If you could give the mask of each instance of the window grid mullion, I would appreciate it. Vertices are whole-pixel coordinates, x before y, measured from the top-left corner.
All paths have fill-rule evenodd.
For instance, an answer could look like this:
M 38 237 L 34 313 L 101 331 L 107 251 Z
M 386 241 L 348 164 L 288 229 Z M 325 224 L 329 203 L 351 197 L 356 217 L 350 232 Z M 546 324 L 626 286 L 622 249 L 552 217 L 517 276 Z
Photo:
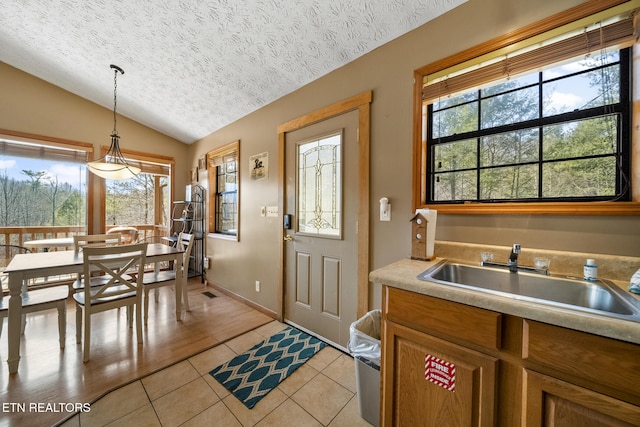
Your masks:
M 428 122 L 427 144 L 430 154 L 429 158 L 433 159 L 436 145 L 444 144 L 471 139 L 475 139 L 476 155 L 475 161 L 476 169 L 476 200 L 482 200 L 481 187 L 482 189 L 481 172 L 484 170 L 537 164 L 537 198 L 512 199 L 527 201 L 554 199 L 564 199 L 568 197 L 544 197 L 543 166 L 548 163 L 558 163 L 570 160 L 583 160 L 616 156 L 616 168 L 615 193 L 619 194 L 625 183 L 625 173 L 623 163 L 628 163 L 628 159 L 620 154 L 630 145 L 627 138 L 621 136 L 629 126 L 625 118 L 629 116 L 630 107 L 624 103 L 628 98 L 629 82 L 624 78 L 630 79 L 629 72 L 625 67 L 630 67 L 628 49 L 622 51 L 618 62 L 596 67 L 595 69 L 613 69 L 617 63 L 620 70 L 620 94 L 618 103 L 576 110 L 544 118 L 544 79 L 542 71 L 537 73 L 537 83 L 526 85 L 529 89 L 537 85 L 538 93 L 537 117 L 535 119 L 498 126 L 488 129 L 483 129 L 483 100 L 523 90 L 525 86 L 507 90 L 496 94 L 491 94 L 484 98 L 481 89 L 477 90 L 476 100 L 464 102 L 436 110 L 431 103 L 427 109 L 429 118 Z M 617 121 L 617 131 L 616 152 L 612 154 L 604 154 L 573 156 L 544 160 L 544 145 L 545 133 L 549 126 L 567 124 L 572 122 L 576 123 L 584 119 L 592 119 L 615 114 L 621 117 Z M 487 136 L 513 132 L 537 128 L 537 148 L 538 156 L 537 160 L 487 166 L 481 166 L 482 139 Z M 437 140 L 433 138 L 433 116 L 435 112 L 439 113 L 466 105 L 477 103 L 476 122 L 476 130 L 454 134 L 443 137 L 439 132 Z M 431 198 L 435 195 L 437 166 L 431 162 L 427 167 Z M 594 68 L 553 79 L 553 81 L 561 81 L 577 75 L 585 74 L 594 70 Z M 457 173 L 474 170 L 470 167 L 463 167 L 459 169 L 452 168 L 448 173 Z M 599 200 L 607 196 L 583 196 L 584 199 Z M 462 198 L 458 200 L 451 193 L 452 199 L 444 202 L 462 202 Z M 442 120 L 441 114 L 438 119 Z
M 476 140 L 476 198 L 478 201 L 481 197 L 481 158 L 481 137 L 477 137 Z M 478 130 L 482 129 L 482 122 L 481 118 L 482 114 L 482 103 L 481 90 L 478 90 L 477 99 L 478 104 L 477 125 L 476 129 Z
M 543 143 L 544 136 L 543 134 L 545 129 L 543 125 L 538 128 L 538 195 L 538 199 L 543 197 Z M 543 118 L 543 73 L 539 71 L 538 76 L 538 95 L 539 99 L 538 106 L 538 118 L 541 119 Z

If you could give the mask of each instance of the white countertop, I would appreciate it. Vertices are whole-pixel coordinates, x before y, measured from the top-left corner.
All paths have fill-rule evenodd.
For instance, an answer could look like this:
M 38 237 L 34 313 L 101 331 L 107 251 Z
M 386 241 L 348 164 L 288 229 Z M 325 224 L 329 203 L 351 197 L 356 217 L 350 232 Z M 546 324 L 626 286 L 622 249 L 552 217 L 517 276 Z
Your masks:
M 437 258 L 431 261 L 420 261 L 408 259 L 402 259 L 396 262 L 370 272 L 370 281 L 397 288 L 468 305 L 555 325 L 593 334 L 629 342 L 640 344 L 640 322 L 631 321 L 577 310 L 566 309 L 554 306 L 497 295 L 433 282 L 429 282 L 417 279 L 418 275 L 443 259 Z

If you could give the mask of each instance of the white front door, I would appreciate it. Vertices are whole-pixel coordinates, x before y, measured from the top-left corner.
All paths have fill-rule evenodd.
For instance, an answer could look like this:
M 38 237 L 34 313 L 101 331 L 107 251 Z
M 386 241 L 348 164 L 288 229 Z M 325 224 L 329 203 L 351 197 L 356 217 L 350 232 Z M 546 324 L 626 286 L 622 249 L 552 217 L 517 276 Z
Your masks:
M 285 213 L 291 215 L 291 228 L 285 231 L 285 290 L 284 313 L 285 321 L 324 338 L 345 349 L 349 338 L 349 325 L 356 320 L 358 287 L 357 279 L 358 143 L 358 113 L 357 109 L 286 134 L 285 149 L 286 160 Z

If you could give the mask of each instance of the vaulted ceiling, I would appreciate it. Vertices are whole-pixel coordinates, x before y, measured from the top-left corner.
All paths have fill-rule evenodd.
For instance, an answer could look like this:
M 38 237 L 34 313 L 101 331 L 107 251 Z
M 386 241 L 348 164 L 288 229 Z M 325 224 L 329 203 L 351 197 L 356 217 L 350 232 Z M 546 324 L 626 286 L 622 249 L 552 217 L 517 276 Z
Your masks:
M 126 73 L 118 78 L 118 113 L 188 144 L 201 138 L 439 16 L 468 0 L 3 0 L 0 9 L 0 61 L 8 64 L 110 109 L 113 109 L 113 72 L 108 65 L 117 64 Z

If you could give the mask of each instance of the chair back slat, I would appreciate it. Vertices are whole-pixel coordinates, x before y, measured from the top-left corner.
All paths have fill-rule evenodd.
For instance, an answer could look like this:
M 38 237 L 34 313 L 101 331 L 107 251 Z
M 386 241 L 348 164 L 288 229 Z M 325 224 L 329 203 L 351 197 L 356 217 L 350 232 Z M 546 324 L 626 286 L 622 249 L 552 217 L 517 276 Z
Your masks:
M 194 236 L 195 235 L 181 232 L 178 237 L 177 243 L 176 247 L 180 250 L 184 250 L 183 257 L 183 265 L 185 269 L 188 269 L 190 256 L 194 242 Z
M 122 235 L 117 233 L 111 234 L 104 234 L 82 235 L 78 235 L 74 236 L 74 248 L 77 252 L 81 248 L 99 246 L 108 246 L 119 245 L 122 240 Z
M 142 282 L 147 245 L 146 243 L 119 246 L 83 247 L 84 273 L 85 281 L 96 280 L 100 284 L 93 287 L 85 283 L 84 289 L 85 293 L 85 304 L 89 304 L 93 301 L 133 293 L 139 293 L 139 286 Z M 134 268 L 138 271 L 135 275 L 129 274 Z

